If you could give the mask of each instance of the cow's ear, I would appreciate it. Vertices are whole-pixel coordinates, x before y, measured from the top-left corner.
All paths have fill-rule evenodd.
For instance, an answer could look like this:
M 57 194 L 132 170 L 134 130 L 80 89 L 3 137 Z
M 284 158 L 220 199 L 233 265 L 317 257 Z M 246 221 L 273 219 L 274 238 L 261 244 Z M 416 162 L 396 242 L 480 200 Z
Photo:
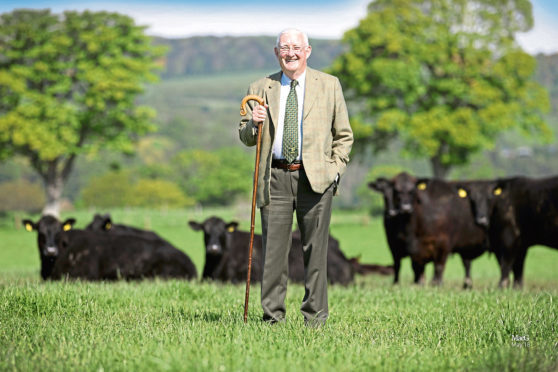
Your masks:
M 383 192 L 388 187 L 389 183 L 389 181 L 381 176 L 374 181 L 368 183 L 368 187 L 376 191 Z
M 419 190 L 426 190 L 428 186 L 429 180 L 426 178 L 422 178 L 417 180 L 415 184 L 416 184 L 416 188 Z
M 25 227 L 26 231 L 31 232 L 34 230 L 37 230 L 38 228 L 37 224 L 28 219 L 24 219 L 22 222 L 23 226 Z
M 107 215 L 104 217 L 103 226 L 103 230 L 107 231 L 111 230 L 112 226 L 112 222 L 110 216 L 108 218 Z
M 196 231 L 204 230 L 203 229 L 203 225 L 195 221 L 191 220 L 188 223 L 191 228 Z
M 226 226 L 228 232 L 233 232 L 237 229 L 238 225 L 238 223 L 234 221 L 229 223 Z
M 64 232 L 65 231 L 67 231 L 71 230 L 73 225 L 75 224 L 76 220 L 73 218 L 69 218 L 62 224 Z

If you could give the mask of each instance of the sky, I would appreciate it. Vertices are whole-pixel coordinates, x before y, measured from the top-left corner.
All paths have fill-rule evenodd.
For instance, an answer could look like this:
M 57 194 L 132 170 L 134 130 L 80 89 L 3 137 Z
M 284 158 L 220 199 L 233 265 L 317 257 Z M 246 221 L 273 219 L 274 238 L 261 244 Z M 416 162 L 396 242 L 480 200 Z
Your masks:
M 147 26 L 146 34 L 171 38 L 179 38 L 200 35 L 234 36 L 255 35 L 277 35 L 283 28 L 294 27 L 306 31 L 310 38 L 340 39 L 345 31 L 358 25 L 359 20 L 365 16 L 367 5 L 371 0 L 313 0 L 307 1 L 285 0 L 273 3 L 269 1 L 237 0 L 120 0 L 106 1 L 50 0 L 0 0 L 0 13 L 9 12 L 18 8 L 44 9 L 49 7 L 53 13 L 60 13 L 66 10 L 75 10 L 82 11 L 87 9 L 95 11 L 106 10 L 126 14 L 134 18 L 137 24 Z M 558 53 L 558 0 L 532 0 L 535 25 L 533 29 L 527 33 L 517 34 L 517 38 L 524 50 L 532 54 L 543 53 L 547 54 Z

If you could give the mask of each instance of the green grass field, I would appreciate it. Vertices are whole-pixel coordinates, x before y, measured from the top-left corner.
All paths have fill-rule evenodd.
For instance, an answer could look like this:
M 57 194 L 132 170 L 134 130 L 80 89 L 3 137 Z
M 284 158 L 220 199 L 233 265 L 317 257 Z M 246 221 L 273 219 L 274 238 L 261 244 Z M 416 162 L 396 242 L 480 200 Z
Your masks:
M 461 290 L 463 271 L 459 257 L 449 259 L 442 288 L 413 286 L 409 259 L 403 260 L 402 285 L 393 288 L 390 277 L 361 276 L 349 287 L 329 286 L 330 320 L 319 330 L 305 328 L 298 308 L 305 291 L 301 285 L 290 285 L 287 297 L 287 322 L 271 327 L 260 322 L 259 285 L 252 286 L 248 324 L 242 322 L 245 287 L 212 283 L 153 280 L 138 282 L 94 283 L 80 282 L 44 282 L 40 280 L 36 235 L 17 228 L 9 220 L 0 230 L 0 370 L 92 370 L 164 370 L 257 371 L 268 369 L 281 371 L 418 370 L 495 370 L 556 371 L 558 367 L 558 251 L 542 247 L 531 248 L 527 258 L 524 290 L 496 290 L 499 274 L 494 256 L 485 255 L 473 262 L 473 291 Z M 204 259 L 202 235 L 186 226 L 189 219 L 202 220 L 211 215 L 238 220 L 242 229 L 248 229 L 249 208 L 239 207 L 230 209 L 194 211 L 111 210 L 114 221 L 153 229 L 190 255 L 201 273 Z M 391 263 L 381 221 L 356 212 L 334 211 L 331 230 L 348 256 L 361 256 L 361 262 Z M 92 210 L 63 214 L 77 218 L 77 227 L 83 227 L 91 220 Z M 432 267 L 427 267 L 427 278 L 432 277 Z

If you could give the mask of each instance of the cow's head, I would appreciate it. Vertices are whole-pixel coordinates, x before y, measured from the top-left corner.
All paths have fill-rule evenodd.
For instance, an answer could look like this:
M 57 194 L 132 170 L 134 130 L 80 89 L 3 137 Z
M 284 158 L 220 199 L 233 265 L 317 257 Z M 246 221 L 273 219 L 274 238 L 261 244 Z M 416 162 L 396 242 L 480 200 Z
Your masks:
M 50 271 L 54 262 L 61 252 L 68 245 L 68 237 L 62 232 L 70 230 L 75 222 L 75 218 L 70 218 L 61 223 L 56 217 L 49 215 L 40 217 L 42 218 L 36 223 L 27 219 L 23 220 L 23 224 L 26 230 L 31 232 L 36 230 L 38 233 L 38 245 L 41 261 L 41 274 L 44 280 L 50 275 Z
M 476 224 L 484 228 L 488 228 L 490 224 L 490 220 L 496 203 L 504 198 L 506 191 L 507 183 L 503 180 L 488 180 L 486 181 L 472 181 L 456 182 L 454 186 L 456 194 L 461 198 L 466 199 L 470 202 L 472 212 Z
M 386 217 L 392 217 L 397 216 L 398 212 L 394 206 L 393 192 L 394 188 L 393 182 L 382 177 L 380 177 L 374 181 L 368 183 L 368 187 L 382 194 L 384 199 L 384 213 Z
M 423 182 L 405 172 L 400 173 L 392 179 L 393 187 L 393 198 L 394 208 L 401 214 L 409 214 L 413 212 L 413 204 L 416 196 L 417 190 L 423 190 Z
M 97 231 L 107 231 L 111 230 L 112 226 L 112 223 L 110 215 L 108 213 L 104 215 L 96 214 L 94 216 L 93 221 L 86 226 L 86 230 Z
M 227 248 L 227 235 L 235 231 L 238 225 L 238 223 L 234 221 L 227 223 L 220 218 L 213 216 L 200 223 L 193 221 L 189 221 L 189 224 L 192 229 L 196 231 L 204 231 L 204 238 L 206 253 L 209 256 L 216 256 L 223 255 Z

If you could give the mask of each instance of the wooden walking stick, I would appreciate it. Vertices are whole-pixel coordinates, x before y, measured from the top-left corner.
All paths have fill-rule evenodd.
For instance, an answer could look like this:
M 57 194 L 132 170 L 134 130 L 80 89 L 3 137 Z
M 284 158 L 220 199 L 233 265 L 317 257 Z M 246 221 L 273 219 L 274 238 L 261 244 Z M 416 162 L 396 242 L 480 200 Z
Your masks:
M 253 246 L 255 222 L 256 199 L 260 157 L 261 135 L 263 122 L 257 122 L 257 131 L 256 154 L 255 167 L 253 183 L 252 208 L 251 213 L 250 240 L 249 247 L 248 268 L 245 297 L 244 312 L 244 322 L 247 323 L 247 318 L 249 298 L 251 271 Z M 240 111 L 240 115 L 246 115 L 246 103 L 250 100 L 256 100 L 260 105 L 264 105 L 264 100 L 260 97 L 256 95 L 248 95 L 241 100 Z

